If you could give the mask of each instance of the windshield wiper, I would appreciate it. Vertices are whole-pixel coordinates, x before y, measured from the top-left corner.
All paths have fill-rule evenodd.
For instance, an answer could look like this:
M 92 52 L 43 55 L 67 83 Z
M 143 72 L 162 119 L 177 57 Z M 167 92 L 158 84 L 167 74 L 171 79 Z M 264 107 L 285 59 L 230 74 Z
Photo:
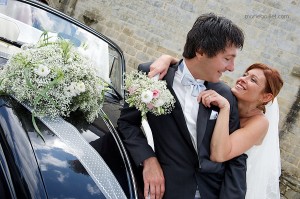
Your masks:
M 0 41 L 2 41 L 17 47 L 19 48 L 25 43 L 10 40 L 6 38 L 2 37 L 0 37 Z

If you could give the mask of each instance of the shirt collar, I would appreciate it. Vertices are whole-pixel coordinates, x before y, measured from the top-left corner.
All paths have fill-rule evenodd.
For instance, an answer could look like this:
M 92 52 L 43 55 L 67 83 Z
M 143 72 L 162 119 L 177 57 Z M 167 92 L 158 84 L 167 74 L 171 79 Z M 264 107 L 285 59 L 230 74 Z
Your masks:
M 178 66 L 180 70 L 181 74 L 180 82 L 181 80 L 182 82 L 182 78 L 183 78 L 185 74 L 189 75 L 193 77 L 191 73 L 187 67 L 184 59 L 183 59 L 179 66 Z M 204 84 L 205 80 L 197 79 L 195 79 L 197 82 L 202 83 Z

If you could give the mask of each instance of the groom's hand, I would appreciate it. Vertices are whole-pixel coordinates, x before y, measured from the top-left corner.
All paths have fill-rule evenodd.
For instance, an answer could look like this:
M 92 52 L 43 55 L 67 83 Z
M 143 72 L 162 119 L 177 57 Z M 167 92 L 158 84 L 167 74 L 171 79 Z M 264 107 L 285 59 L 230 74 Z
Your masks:
M 156 157 L 151 157 L 147 159 L 143 162 L 144 169 L 143 167 L 144 190 L 144 195 L 145 199 L 160 199 L 162 198 L 165 191 L 165 182 L 163 172 L 159 163 Z

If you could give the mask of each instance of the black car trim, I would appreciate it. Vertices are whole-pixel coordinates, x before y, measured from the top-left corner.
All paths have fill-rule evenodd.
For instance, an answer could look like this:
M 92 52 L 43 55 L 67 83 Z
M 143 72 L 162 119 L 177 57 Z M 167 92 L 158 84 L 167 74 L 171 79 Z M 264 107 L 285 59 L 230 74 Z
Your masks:
M 112 134 L 116 140 L 118 140 L 117 144 L 120 149 L 120 151 L 127 151 L 122 143 L 121 138 L 120 138 L 118 133 L 114 127 L 113 126 L 111 122 L 108 118 L 103 110 L 101 108 L 101 116 L 107 125 L 111 132 L 113 132 Z M 131 168 L 127 163 L 130 162 L 128 155 L 126 153 L 122 153 L 123 159 L 125 159 L 127 160 L 123 162 L 126 162 L 126 170 L 129 170 L 130 174 L 132 177 L 133 183 L 132 185 L 134 189 L 133 189 L 134 191 L 137 190 L 136 184 L 137 184 L 135 180 L 133 172 Z M 130 192 L 131 196 L 130 198 L 133 198 L 132 189 Z M 134 195 L 137 196 L 134 198 L 138 199 L 137 198 L 138 195 L 136 191 Z M 130 182 L 130 178 L 128 175 L 128 182 Z
M 16 195 L 10 173 L 7 171 L 9 170 L 7 162 L 5 158 L 4 152 L 2 146 L 1 142 L 0 145 L 0 163 L 0 169 L 1 174 L 5 179 L 7 187 L 9 190 L 10 196 L 13 198 L 17 198 Z M 3 186 L 4 186 L 4 184 L 0 185 Z M 2 130 L 1 128 L 0 131 Z M 6 189 L 5 191 L 7 191 Z M 1 158 L 2 157 L 4 158 Z

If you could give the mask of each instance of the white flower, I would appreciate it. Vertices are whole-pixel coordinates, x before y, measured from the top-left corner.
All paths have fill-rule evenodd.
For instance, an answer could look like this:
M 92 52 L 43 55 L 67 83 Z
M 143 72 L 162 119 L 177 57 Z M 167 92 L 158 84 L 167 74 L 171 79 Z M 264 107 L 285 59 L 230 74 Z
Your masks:
M 44 77 L 45 77 L 50 73 L 50 69 L 46 66 L 42 64 L 41 64 L 36 68 L 34 68 L 34 72 L 38 75 Z
M 159 107 L 163 105 L 164 103 L 165 102 L 161 99 L 157 99 L 155 103 L 154 104 L 155 107 Z
M 75 89 L 80 93 L 85 91 L 85 85 L 81 80 L 79 83 L 78 81 L 75 85 Z
M 81 93 L 86 91 L 85 84 L 81 81 L 79 82 L 71 82 L 71 84 L 67 87 L 65 89 L 65 94 L 70 97 L 73 97 L 79 95 Z
M 69 85 L 69 86 L 65 88 L 65 95 L 69 97 L 73 97 L 77 95 L 78 95 L 78 93 L 75 87 L 75 84 L 77 83 L 73 82 Z
M 146 103 L 146 104 L 150 102 L 153 98 L 153 93 L 149 90 L 145 90 L 147 91 L 143 91 L 141 95 L 141 98 L 142 102 Z

